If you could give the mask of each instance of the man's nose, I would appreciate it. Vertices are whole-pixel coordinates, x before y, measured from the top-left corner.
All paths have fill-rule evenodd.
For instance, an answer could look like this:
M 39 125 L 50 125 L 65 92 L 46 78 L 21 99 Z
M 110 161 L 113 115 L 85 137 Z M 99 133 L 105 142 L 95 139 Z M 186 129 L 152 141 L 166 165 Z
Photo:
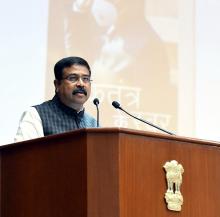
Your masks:
M 84 83 L 81 77 L 79 77 L 76 84 L 78 86 L 84 86 Z

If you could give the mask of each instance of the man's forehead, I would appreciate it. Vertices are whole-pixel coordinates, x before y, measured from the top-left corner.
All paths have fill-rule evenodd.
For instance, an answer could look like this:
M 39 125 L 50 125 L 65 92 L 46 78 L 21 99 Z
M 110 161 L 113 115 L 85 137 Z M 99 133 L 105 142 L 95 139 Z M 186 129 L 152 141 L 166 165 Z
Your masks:
M 63 70 L 63 73 L 66 74 L 73 74 L 71 73 L 78 74 L 90 74 L 88 68 L 86 66 L 82 65 L 79 65 L 75 64 L 69 67 L 65 67 Z

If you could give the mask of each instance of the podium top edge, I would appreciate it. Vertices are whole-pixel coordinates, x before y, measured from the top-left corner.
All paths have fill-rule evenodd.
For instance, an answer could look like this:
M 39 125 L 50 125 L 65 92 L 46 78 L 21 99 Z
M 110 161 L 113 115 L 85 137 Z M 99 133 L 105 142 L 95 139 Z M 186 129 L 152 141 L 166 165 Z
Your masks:
M 78 135 L 83 135 L 92 133 L 93 134 L 104 134 L 102 133 L 111 134 L 127 134 L 140 136 L 144 136 L 150 138 L 163 139 L 172 140 L 180 142 L 184 142 L 193 143 L 200 145 L 206 145 L 220 147 L 220 143 L 215 141 L 204 140 L 195 138 L 186 137 L 175 135 L 170 135 L 163 133 L 156 133 L 154 132 L 137 130 L 125 128 L 106 127 L 104 128 L 85 128 L 68 132 L 59 134 L 42 137 L 30 140 L 28 140 L 20 142 L 8 144 L 0 146 L 0 150 L 10 146 L 10 147 L 19 145 L 23 144 L 41 142 L 45 140 L 53 140 L 62 139 L 62 137 L 66 137 Z

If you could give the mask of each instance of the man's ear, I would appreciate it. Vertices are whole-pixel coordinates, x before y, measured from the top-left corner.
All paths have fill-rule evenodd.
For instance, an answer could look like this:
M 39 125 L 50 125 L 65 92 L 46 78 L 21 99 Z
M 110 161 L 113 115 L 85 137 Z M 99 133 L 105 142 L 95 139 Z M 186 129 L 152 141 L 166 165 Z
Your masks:
M 54 79 L 55 92 L 57 93 L 59 90 L 60 81 L 56 79 L 55 81 Z

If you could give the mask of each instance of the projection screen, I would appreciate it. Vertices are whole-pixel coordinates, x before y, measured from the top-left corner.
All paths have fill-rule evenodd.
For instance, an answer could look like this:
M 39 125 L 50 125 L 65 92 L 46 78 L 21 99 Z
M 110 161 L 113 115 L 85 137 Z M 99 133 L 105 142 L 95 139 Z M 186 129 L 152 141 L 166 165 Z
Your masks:
M 127 0 L 51 0 L 49 4 L 48 41 L 47 66 L 45 92 L 46 98 L 50 99 L 54 93 L 52 69 L 57 60 L 66 56 L 81 56 L 89 62 L 92 70 L 92 95 L 86 105 L 87 111 L 95 115 L 95 110 L 92 100 L 97 96 L 100 101 L 100 118 L 102 126 L 113 126 L 149 130 L 153 131 L 153 129 L 123 114 L 110 105 L 113 100 L 119 101 L 122 107 L 138 117 L 140 117 L 171 131 L 180 131 L 185 128 L 191 136 L 194 129 L 194 109 L 193 105 L 194 81 L 194 4 L 193 0 L 184 1 L 170 0 L 139 0 L 135 1 Z

